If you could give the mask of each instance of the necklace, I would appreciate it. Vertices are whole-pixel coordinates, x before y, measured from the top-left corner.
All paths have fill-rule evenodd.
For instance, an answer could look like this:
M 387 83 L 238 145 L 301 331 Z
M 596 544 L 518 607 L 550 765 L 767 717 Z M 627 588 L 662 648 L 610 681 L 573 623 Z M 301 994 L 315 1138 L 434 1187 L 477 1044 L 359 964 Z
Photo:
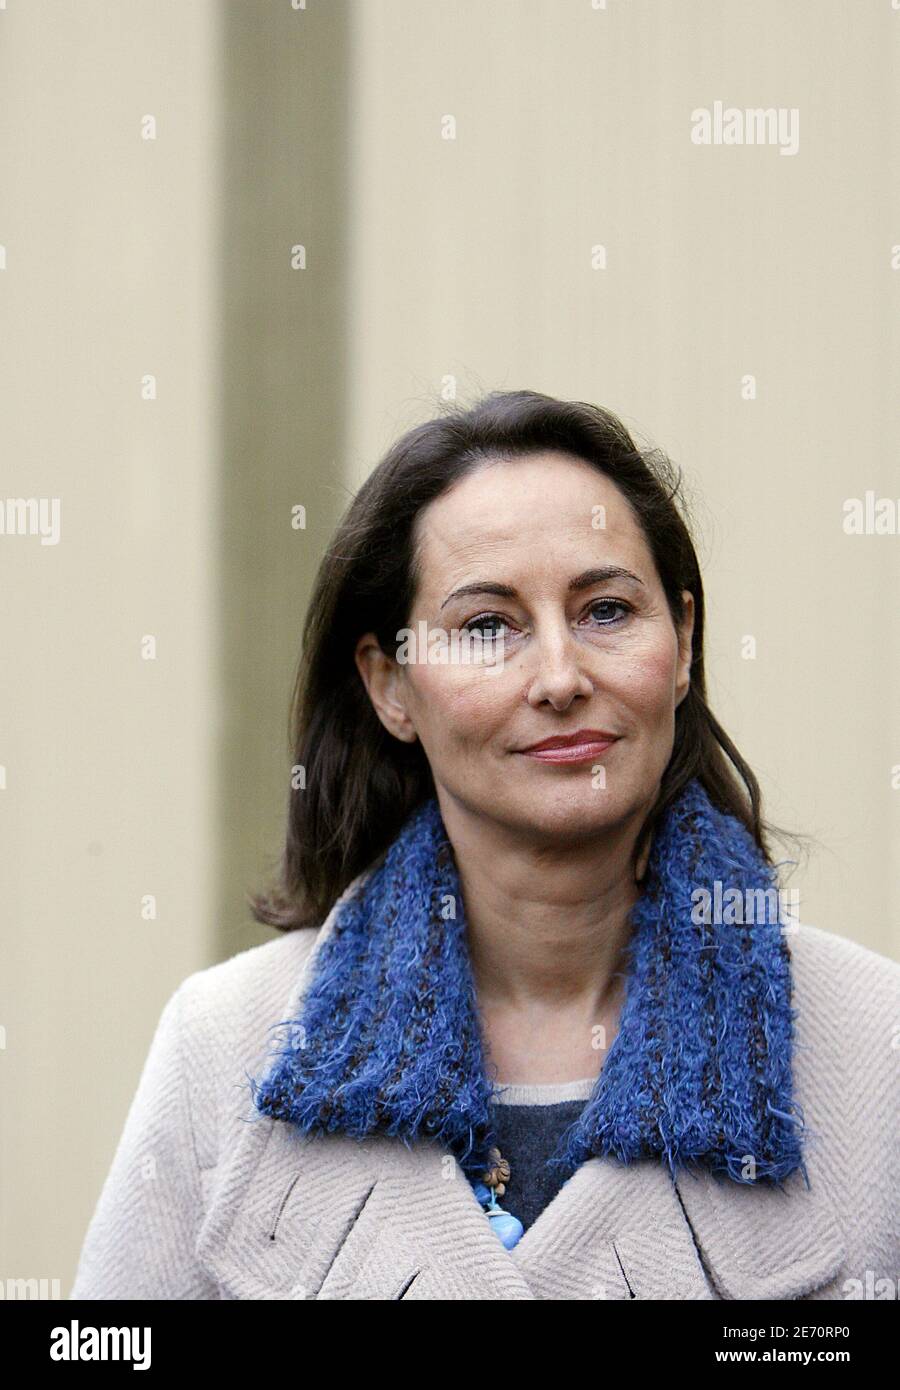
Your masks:
M 511 1172 L 509 1161 L 502 1157 L 499 1148 L 493 1147 L 488 1150 L 489 1168 L 482 1174 L 482 1181 L 474 1184 L 473 1189 L 478 1200 L 484 1209 L 492 1228 L 507 1250 L 512 1249 L 524 1233 L 524 1227 L 518 1219 L 499 1205 L 497 1198 L 505 1195 L 506 1187 L 510 1180 Z

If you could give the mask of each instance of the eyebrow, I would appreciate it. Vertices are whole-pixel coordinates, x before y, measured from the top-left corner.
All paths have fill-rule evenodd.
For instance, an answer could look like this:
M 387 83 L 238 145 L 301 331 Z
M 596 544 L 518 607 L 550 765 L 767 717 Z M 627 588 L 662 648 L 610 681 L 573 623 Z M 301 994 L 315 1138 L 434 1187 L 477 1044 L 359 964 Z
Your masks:
M 645 587 L 642 580 L 630 571 L 619 566 L 604 566 L 586 570 L 571 580 L 568 585 L 568 592 L 580 592 L 611 579 L 624 579 Z M 519 598 L 518 591 L 510 585 L 492 581 L 479 581 L 461 586 L 450 593 L 441 605 L 441 611 L 452 599 L 464 596 L 489 595 L 512 599 Z

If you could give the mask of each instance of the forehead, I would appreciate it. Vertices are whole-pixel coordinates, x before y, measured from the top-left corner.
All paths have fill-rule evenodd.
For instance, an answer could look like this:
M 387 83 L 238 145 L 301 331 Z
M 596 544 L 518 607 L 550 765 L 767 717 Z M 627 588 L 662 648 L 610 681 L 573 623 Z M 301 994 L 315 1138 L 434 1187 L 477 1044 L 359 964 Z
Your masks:
M 554 570 L 579 572 L 593 564 L 618 563 L 641 572 L 653 563 L 641 526 L 625 497 L 609 478 L 584 461 L 563 453 L 547 453 L 487 463 L 464 477 L 422 511 L 416 525 L 416 547 L 422 589 L 481 577 L 512 582 L 517 574 Z M 492 567 L 490 574 L 481 572 L 486 564 Z

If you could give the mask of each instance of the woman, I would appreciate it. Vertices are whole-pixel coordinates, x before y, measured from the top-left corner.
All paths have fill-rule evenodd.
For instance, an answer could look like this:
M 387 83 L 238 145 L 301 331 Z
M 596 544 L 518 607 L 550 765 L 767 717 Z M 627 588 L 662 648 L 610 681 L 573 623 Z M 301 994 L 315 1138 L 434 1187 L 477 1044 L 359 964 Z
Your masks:
M 852 942 L 784 920 L 755 777 L 705 702 L 703 584 L 667 460 L 640 452 L 619 419 L 602 409 L 525 391 L 496 394 L 418 426 L 396 443 L 359 492 L 323 561 L 308 615 L 293 715 L 296 740 L 286 848 L 278 890 L 256 900 L 257 915 L 283 935 L 186 980 L 166 1006 L 81 1258 L 72 1298 L 492 1298 L 835 1299 L 866 1295 L 900 1268 L 893 1169 L 900 967 Z

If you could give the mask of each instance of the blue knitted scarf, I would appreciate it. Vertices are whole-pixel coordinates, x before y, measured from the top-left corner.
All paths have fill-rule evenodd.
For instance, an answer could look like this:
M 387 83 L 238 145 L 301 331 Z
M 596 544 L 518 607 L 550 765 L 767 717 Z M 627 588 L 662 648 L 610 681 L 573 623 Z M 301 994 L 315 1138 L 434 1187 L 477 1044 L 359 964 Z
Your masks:
M 741 1181 L 780 1180 L 802 1165 L 802 1113 L 792 1098 L 791 956 L 780 925 L 758 911 L 698 912 L 696 890 L 708 890 L 711 901 L 759 902 L 778 894 L 773 872 L 742 823 L 716 808 L 695 779 L 657 823 L 641 897 L 632 910 L 625 997 L 617 1032 L 589 1102 L 565 1136 L 556 1160 L 569 1172 L 594 1155 L 626 1162 L 658 1155 L 672 1170 L 698 1162 Z M 452 1153 L 473 1180 L 483 1172 L 492 1138 L 491 1098 L 467 944 L 465 915 L 455 860 L 435 798 L 416 809 L 390 847 L 339 908 L 331 931 L 320 944 L 298 1017 L 274 1026 L 289 1030 L 264 1083 L 251 1082 L 257 1110 L 311 1134 L 392 1135 L 405 1141 L 431 1137 Z

